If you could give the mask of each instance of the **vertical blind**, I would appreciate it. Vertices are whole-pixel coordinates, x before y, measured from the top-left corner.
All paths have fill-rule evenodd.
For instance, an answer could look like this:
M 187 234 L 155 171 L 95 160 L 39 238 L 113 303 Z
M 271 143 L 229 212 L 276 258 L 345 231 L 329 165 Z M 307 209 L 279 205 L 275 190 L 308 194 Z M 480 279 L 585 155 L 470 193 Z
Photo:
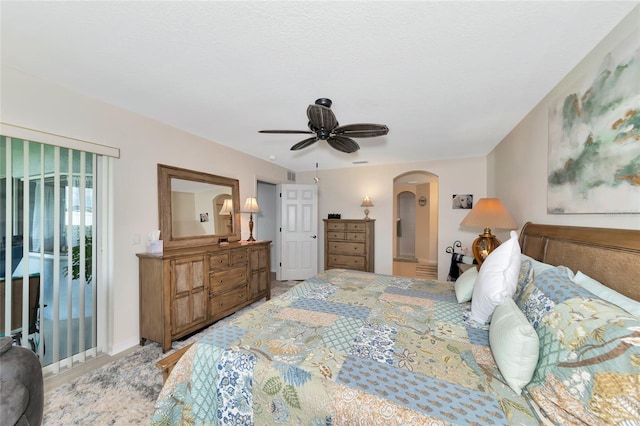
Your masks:
M 97 328 L 97 269 L 98 216 L 97 203 L 98 173 L 105 159 L 100 155 L 75 149 L 38 143 L 12 137 L 0 136 L 0 218 L 2 239 L 0 243 L 0 275 L 4 280 L 4 295 L 0 313 L 3 326 L 0 334 L 13 337 L 15 343 L 34 350 L 49 372 L 58 373 L 61 368 L 71 368 L 75 362 L 84 362 L 87 357 L 96 356 L 98 343 Z

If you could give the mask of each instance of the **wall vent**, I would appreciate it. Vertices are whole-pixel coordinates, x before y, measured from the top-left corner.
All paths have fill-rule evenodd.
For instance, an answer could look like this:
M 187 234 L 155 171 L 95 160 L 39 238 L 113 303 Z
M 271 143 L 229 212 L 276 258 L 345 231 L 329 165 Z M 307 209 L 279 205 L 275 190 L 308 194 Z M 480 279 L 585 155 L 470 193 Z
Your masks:
M 295 172 L 288 170 L 287 173 L 287 180 L 293 182 L 297 181 L 296 180 L 296 176 Z

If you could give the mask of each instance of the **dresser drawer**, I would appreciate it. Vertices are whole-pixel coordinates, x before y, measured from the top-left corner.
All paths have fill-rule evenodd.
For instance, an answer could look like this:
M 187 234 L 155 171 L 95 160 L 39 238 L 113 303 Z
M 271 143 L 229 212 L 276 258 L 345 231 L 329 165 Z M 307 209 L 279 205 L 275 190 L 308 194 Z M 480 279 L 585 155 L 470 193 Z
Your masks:
M 335 255 L 334 255 L 328 255 L 327 262 L 328 269 L 335 268 L 342 268 L 360 270 L 364 270 L 365 266 L 365 258 L 362 256 Z
M 345 238 L 345 232 L 341 231 L 327 231 L 327 239 L 330 240 L 344 240 Z
M 232 250 L 230 253 L 230 265 L 233 266 L 238 266 L 247 264 L 247 253 L 248 253 L 246 249 L 243 249 L 239 250 Z
M 210 294 L 214 294 L 232 290 L 241 286 L 246 286 L 246 280 L 247 274 L 246 267 L 238 267 L 220 272 L 211 272 L 209 278 L 209 282 Z
M 209 308 L 211 317 L 217 319 L 224 316 L 229 313 L 234 311 L 237 306 L 247 301 L 246 288 L 243 288 L 231 291 L 211 297 L 209 300 Z
M 347 232 L 346 235 L 346 240 L 349 241 L 353 241 L 364 242 L 366 239 L 366 234 L 363 232 Z
M 345 228 L 345 224 L 343 223 L 339 223 L 327 222 L 327 229 L 330 231 L 343 231 Z
M 361 223 L 346 223 L 346 229 L 349 233 L 349 231 L 364 232 L 366 227 L 366 225 L 365 224 L 360 222 Z
M 226 252 L 210 254 L 209 257 L 209 265 L 210 269 L 217 269 L 221 267 L 225 267 L 229 266 L 229 252 L 225 251 Z
M 329 242 L 327 250 L 329 254 L 334 254 L 338 253 L 343 254 L 352 254 L 363 255 L 365 252 L 365 245 L 361 243 L 337 242 Z

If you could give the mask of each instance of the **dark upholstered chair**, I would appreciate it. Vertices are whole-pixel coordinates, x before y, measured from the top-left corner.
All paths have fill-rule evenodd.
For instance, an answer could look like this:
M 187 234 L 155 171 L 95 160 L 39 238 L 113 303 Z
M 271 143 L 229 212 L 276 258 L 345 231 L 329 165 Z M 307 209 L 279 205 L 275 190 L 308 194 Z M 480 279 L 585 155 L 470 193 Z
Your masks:
M 44 395 L 42 369 L 39 359 L 31 350 L 18 346 L 13 346 L 13 341 L 11 337 L 0 337 L 0 417 L 2 425 L 38 425 L 42 424 Z

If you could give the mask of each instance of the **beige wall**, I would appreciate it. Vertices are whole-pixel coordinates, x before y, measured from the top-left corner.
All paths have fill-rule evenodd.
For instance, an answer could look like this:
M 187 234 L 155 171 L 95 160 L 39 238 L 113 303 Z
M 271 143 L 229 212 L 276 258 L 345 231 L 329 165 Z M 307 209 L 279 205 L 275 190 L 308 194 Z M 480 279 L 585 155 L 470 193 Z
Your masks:
M 172 191 L 171 196 L 172 216 L 171 214 L 172 224 L 172 234 L 175 236 L 187 236 L 202 235 L 204 234 L 203 229 L 200 229 L 199 222 L 195 220 L 196 215 L 195 210 L 195 197 L 194 193 Z
M 319 219 L 326 218 L 328 213 L 341 213 L 344 219 L 357 219 L 364 218 L 363 208 L 359 206 L 365 194 L 373 199 L 374 207 L 370 208 L 369 218 L 376 219 L 375 230 L 375 273 L 392 274 L 393 248 L 393 237 L 395 230 L 393 213 L 394 177 L 413 171 L 424 171 L 432 173 L 438 177 L 438 209 L 437 214 L 438 236 L 436 252 L 439 279 L 445 279 L 449 270 L 450 256 L 444 252 L 455 240 L 460 240 L 467 248 L 481 230 L 463 230 L 458 226 L 468 211 L 461 209 L 452 209 L 451 194 L 473 194 L 476 199 L 486 197 L 486 157 L 477 157 L 443 161 L 427 161 L 412 163 L 354 167 L 345 169 L 323 170 L 318 171 L 318 181 Z M 312 184 L 316 171 L 297 172 L 297 184 Z M 319 265 L 323 265 L 324 241 L 319 242 Z M 319 226 L 319 235 L 323 234 L 322 221 Z
M 640 6 L 638 6 L 582 61 L 506 136 L 488 157 L 488 194 L 501 198 L 518 223 L 521 224 L 526 221 L 548 224 L 640 229 L 640 215 L 636 214 L 617 215 L 597 214 L 579 214 L 549 215 L 546 210 L 548 129 L 548 115 L 549 107 L 568 92 L 571 83 L 578 80 L 590 69 L 599 67 L 603 57 L 640 26 Z
M 138 320 L 138 261 L 135 253 L 145 251 L 144 243 L 149 232 L 158 228 L 157 164 L 161 163 L 240 179 L 240 200 L 255 194 L 256 176 L 275 182 L 286 182 L 286 170 L 272 163 L 258 159 L 150 119 L 87 97 L 6 67 L 2 67 L 1 82 L 0 117 L 3 122 L 120 148 L 121 158 L 114 161 L 113 250 L 113 274 L 108 286 L 109 331 L 107 352 L 116 353 L 139 343 Z M 242 217 L 242 237 L 248 238 L 248 221 Z M 132 244 L 134 234 L 142 235 L 142 244 Z
M 425 263 L 435 262 L 438 254 L 430 249 L 434 246 L 431 241 L 438 241 L 430 236 L 435 235 L 430 230 L 435 229 L 431 225 L 433 220 L 430 216 L 431 198 L 431 190 L 430 192 L 431 183 L 416 185 L 415 199 L 416 221 L 416 236 L 427 236 L 424 238 L 417 237 L 416 242 L 416 257 L 420 262 Z M 419 197 L 424 196 L 428 201 L 425 206 L 419 206 Z M 437 227 L 434 232 L 437 236 Z M 433 201 L 437 204 L 437 199 Z M 420 214 L 421 210 L 425 212 Z

